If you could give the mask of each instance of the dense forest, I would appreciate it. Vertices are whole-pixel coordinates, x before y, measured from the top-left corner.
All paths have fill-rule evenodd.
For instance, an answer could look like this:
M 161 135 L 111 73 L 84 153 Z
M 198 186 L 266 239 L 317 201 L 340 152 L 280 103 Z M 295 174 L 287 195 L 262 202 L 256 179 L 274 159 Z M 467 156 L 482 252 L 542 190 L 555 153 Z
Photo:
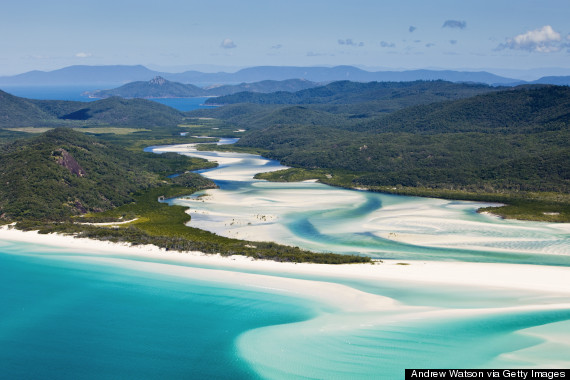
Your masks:
M 133 193 L 153 187 L 158 187 L 164 184 L 164 177 L 169 174 L 201 168 L 210 165 L 201 160 L 173 154 L 159 155 L 137 151 L 128 151 L 121 147 L 67 128 L 57 128 L 29 139 L 19 140 L 5 146 L 0 153 L 0 176 L 3 184 L 0 188 L 0 215 L 7 220 L 20 220 L 28 218 L 44 220 L 64 220 L 73 215 L 106 210 L 131 202 Z M 189 183 L 185 183 L 187 187 L 210 187 L 214 184 L 200 177 Z
M 432 103 L 438 101 L 463 98 L 497 90 L 499 88 L 481 84 L 454 83 L 442 81 L 387 82 L 370 82 L 366 83 L 346 81 L 337 81 L 324 86 L 311 88 L 294 92 L 281 91 L 272 93 L 240 92 L 235 94 L 209 99 L 206 103 L 221 104 L 252 103 L 259 104 L 354 104 L 369 102 L 382 102 L 395 105 L 391 108 L 400 108 L 416 104 Z

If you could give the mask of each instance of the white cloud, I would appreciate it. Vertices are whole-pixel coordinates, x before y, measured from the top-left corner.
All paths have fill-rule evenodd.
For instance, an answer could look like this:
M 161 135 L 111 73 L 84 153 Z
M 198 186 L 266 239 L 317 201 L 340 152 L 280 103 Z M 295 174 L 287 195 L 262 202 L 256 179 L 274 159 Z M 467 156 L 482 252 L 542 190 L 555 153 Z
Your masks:
M 450 28 L 465 29 L 466 27 L 466 21 L 452 20 L 446 20 L 443 25 L 442 27 L 445 28 Z
M 362 42 L 356 42 L 349 38 L 348 38 L 344 40 L 340 39 L 338 40 L 338 44 L 343 45 L 355 46 L 360 47 L 364 46 L 364 43 Z
M 75 54 L 75 57 L 80 58 L 87 58 L 93 56 L 91 55 L 93 54 L 84 52 L 80 52 Z
M 229 49 L 236 48 L 237 46 L 234 42 L 234 41 L 228 38 L 226 38 L 221 42 L 220 47 L 224 48 L 225 49 Z
M 559 51 L 564 46 L 561 35 L 553 29 L 549 24 L 541 28 L 529 31 L 523 34 L 520 34 L 512 38 L 507 39 L 505 43 L 501 44 L 497 47 L 497 50 L 509 49 L 518 50 L 526 50 L 531 52 L 550 53 Z

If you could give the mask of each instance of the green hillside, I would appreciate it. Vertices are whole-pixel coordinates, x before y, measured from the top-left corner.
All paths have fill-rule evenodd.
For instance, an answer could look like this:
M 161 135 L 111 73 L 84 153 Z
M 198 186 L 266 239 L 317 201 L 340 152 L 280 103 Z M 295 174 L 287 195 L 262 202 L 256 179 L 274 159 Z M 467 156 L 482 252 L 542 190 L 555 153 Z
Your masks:
M 35 100 L 16 97 L 0 90 L 0 128 L 28 127 L 32 126 L 41 127 L 67 126 L 102 125 L 141 127 L 175 126 L 183 120 L 184 116 L 181 112 L 164 105 L 143 99 L 124 99 L 116 97 L 92 102 L 63 101 L 55 100 Z
M 252 242 L 222 237 L 209 232 L 186 226 L 190 219 L 185 207 L 173 206 L 159 202 L 159 198 L 189 195 L 199 190 L 215 187 L 213 182 L 197 174 L 187 171 L 213 166 L 203 160 L 172 153 L 158 154 L 127 150 L 122 147 L 75 131 L 69 128 L 57 128 L 31 138 L 19 140 L 3 147 L 0 154 L 0 225 L 17 221 L 16 228 L 44 233 L 63 233 L 100 240 L 136 244 L 152 244 L 167 250 L 194 251 L 226 255 L 236 254 L 280 261 L 334 263 L 370 262 L 370 258 L 357 256 L 310 252 L 269 242 Z M 93 225 L 94 222 L 127 222 L 110 226 Z M 183 173 L 173 178 L 165 177 L 173 173 Z
M 132 201 L 132 194 L 141 190 L 162 185 L 166 174 L 170 174 L 204 166 L 204 161 L 177 155 L 173 157 L 148 153 L 127 151 L 123 148 L 80 133 L 68 128 L 58 128 L 28 139 L 19 140 L 4 147 L 0 152 L 0 178 L 3 184 L 0 188 L 0 214 L 4 220 L 37 219 L 59 220 L 83 213 L 110 209 Z
M 269 93 L 279 91 L 294 92 L 319 86 L 318 83 L 302 79 L 289 79 L 280 81 L 272 80 L 266 80 L 250 83 L 243 83 L 236 85 L 222 85 L 210 86 L 205 88 L 210 96 L 221 96 L 233 94 L 240 92 Z
M 252 103 L 259 104 L 324 104 L 328 105 L 339 104 L 354 104 L 372 102 L 378 106 L 388 109 L 398 109 L 418 104 L 423 104 L 446 100 L 459 99 L 498 90 L 497 88 L 485 85 L 454 83 L 441 81 L 389 82 L 372 82 L 364 83 L 345 81 L 338 81 L 327 85 L 294 92 L 276 92 L 268 94 L 246 92 L 210 99 L 206 103 L 221 104 Z
M 570 220 L 570 144 L 570 88 L 554 86 L 525 86 L 517 88 L 487 93 L 463 99 L 413 106 L 383 115 L 372 110 L 362 115 L 361 110 L 373 106 L 366 98 L 363 103 L 341 105 L 344 113 L 332 113 L 317 105 L 291 106 L 238 104 L 225 106 L 208 112 L 249 130 L 236 144 L 236 148 L 262 150 L 267 157 L 278 160 L 294 169 L 259 176 L 271 180 L 299 180 L 313 178 L 338 186 L 363 188 L 405 194 L 461 199 L 490 200 L 521 205 L 512 215 L 521 218 L 558 221 Z
M 92 123 L 122 126 L 141 126 L 145 127 L 160 126 L 172 126 L 180 123 L 183 119 L 183 114 L 175 109 L 169 107 L 155 102 L 142 99 L 125 99 L 115 97 L 93 102 L 84 103 L 74 111 L 64 115 L 59 116 L 59 119 L 70 121 L 84 121 Z
M 213 96 L 222 96 L 246 91 L 264 93 L 269 93 L 277 91 L 283 91 L 294 92 L 310 88 L 317 87 L 318 83 L 300 79 L 292 79 L 280 81 L 271 80 L 267 80 L 251 83 L 243 83 L 235 85 L 213 85 L 203 88 L 198 87 L 191 84 L 186 84 L 170 81 L 158 76 L 149 81 L 140 81 L 128 83 L 115 89 L 101 90 L 92 91 L 87 93 L 90 97 L 97 98 L 107 98 L 117 96 L 125 98 L 183 98 Z
M 40 107 L 28 99 L 17 97 L 0 90 L 0 127 L 25 126 L 35 125 L 43 121 L 53 120 L 53 117 Z
M 512 90 L 496 92 L 451 102 L 445 102 L 408 108 L 382 118 L 378 118 L 361 124 L 357 129 L 384 132 L 438 133 L 445 132 L 487 132 L 516 133 L 566 129 L 570 122 L 570 87 L 564 86 L 522 86 Z
M 342 123 L 327 116 L 308 118 L 307 111 L 291 108 L 274 110 L 263 118 L 274 121 L 281 120 L 280 115 L 288 110 L 288 123 L 274 122 L 265 128 L 252 130 L 238 142 L 237 146 L 269 149 L 271 158 L 282 160 L 285 164 L 299 167 L 341 169 L 368 173 L 356 182 L 367 185 L 387 185 L 424 186 L 451 188 L 459 186 L 473 188 L 489 187 L 496 190 L 519 188 L 536 191 L 570 191 L 568 172 L 560 169 L 560 165 L 570 167 L 568 155 L 570 136 L 570 89 L 563 87 L 543 87 L 539 88 L 525 88 L 482 95 L 466 99 L 408 108 L 387 116 L 351 123 Z M 522 164 L 535 161 L 542 162 L 541 166 Z
M 189 84 L 185 84 L 169 81 L 161 77 L 156 77 L 149 81 L 138 81 L 129 83 L 114 89 L 94 91 L 90 93 L 90 97 L 101 98 L 105 98 L 117 96 L 125 98 L 179 98 L 205 96 L 207 95 L 207 91 L 199 87 Z

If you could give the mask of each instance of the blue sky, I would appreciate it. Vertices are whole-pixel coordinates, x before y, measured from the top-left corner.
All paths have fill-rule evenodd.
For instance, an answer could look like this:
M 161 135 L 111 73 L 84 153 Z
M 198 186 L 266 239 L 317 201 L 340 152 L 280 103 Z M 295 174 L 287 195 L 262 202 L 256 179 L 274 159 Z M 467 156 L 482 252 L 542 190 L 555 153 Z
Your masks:
M 115 0 L 61 0 L 45 1 L 19 0 L 3 2 L 0 17 L 0 75 L 9 75 L 36 69 L 51 70 L 71 65 L 139 64 L 176 70 L 193 67 L 232 68 L 262 65 L 354 65 L 371 68 L 408 69 L 418 68 L 483 69 L 492 68 L 527 69 L 545 67 L 570 68 L 570 0 L 493 0 L 453 0 L 443 1 L 411 0 L 389 1 L 375 0 L 233 1 Z

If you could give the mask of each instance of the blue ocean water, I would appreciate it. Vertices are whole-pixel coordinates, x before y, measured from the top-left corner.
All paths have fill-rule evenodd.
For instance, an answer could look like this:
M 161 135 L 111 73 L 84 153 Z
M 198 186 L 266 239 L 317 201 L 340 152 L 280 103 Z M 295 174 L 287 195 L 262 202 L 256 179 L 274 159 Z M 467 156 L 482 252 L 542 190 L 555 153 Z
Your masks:
M 100 379 L 107 378 L 168 379 L 191 378 L 248 379 L 257 377 L 246 362 L 237 356 L 234 341 L 243 332 L 264 326 L 295 322 L 311 318 L 315 313 L 307 302 L 287 297 L 276 297 L 269 292 L 246 290 L 238 285 L 202 282 L 129 268 L 129 263 L 122 265 L 110 260 L 87 260 L 81 253 L 65 252 L 19 243 L 0 245 L 0 356 L 1 378 L 10 379 L 40 378 L 47 379 Z
M 102 88 L 101 86 L 90 86 L 81 85 L 77 86 L 5 86 L 1 87 L 2 90 L 16 96 L 32 99 L 45 100 L 58 100 L 81 101 L 85 102 L 97 100 L 98 99 L 92 99 L 87 96 L 82 95 L 84 92 L 96 90 Z M 108 86 L 102 86 L 106 88 Z
M 98 89 L 119 87 L 117 84 L 108 84 L 110 85 L 86 86 L 2 86 L 2 90 L 16 96 L 33 99 L 46 100 L 64 100 L 88 102 L 98 100 L 87 96 L 83 94 L 87 91 L 93 91 Z M 203 104 L 209 97 L 199 97 L 195 98 L 179 98 L 149 99 L 184 112 L 202 108 L 210 108 L 213 106 L 207 106 Z

